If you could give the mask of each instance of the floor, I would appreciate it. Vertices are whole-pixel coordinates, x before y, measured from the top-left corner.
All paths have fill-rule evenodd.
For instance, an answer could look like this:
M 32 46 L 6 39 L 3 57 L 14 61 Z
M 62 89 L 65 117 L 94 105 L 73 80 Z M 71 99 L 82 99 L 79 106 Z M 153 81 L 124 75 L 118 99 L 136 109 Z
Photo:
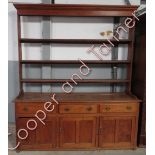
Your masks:
M 140 149 L 132 150 L 112 150 L 96 151 L 52 151 L 54 152 L 50 151 L 28 151 L 18 152 L 18 153 L 15 151 L 9 151 L 8 155 L 145 155 L 146 153 L 145 154 L 145 149 L 143 148 L 138 148 Z M 11 135 L 9 137 L 9 147 L 11 147 L 15 146 L 15 125 L 13 124 L 9 124 L 9 133 L 11 133 Z

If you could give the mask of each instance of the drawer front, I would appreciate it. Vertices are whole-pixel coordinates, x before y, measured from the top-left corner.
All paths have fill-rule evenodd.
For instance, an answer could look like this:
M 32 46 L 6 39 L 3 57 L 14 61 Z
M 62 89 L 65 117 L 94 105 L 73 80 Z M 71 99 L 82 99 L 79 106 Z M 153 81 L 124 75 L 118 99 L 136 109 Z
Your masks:
M 100 111 L 101 113 L 114 112 L 138 112 L 139 107 L 137 103 L 114 103 L 116 104 L 110 103 L 106 103 L 101 105 L 100 106 Z
M 59 105 L 59 113 L 97 113 L 97 105 Z
M 56 106 L 53 111 L 50 112 L 46 111 L 45 107 L 44 109 L 44 103 L 19 103 L 17 104 L 16 105 L 16 113 L 19 114 L 34 114 L 35 115 L 37 111 L 41 110 L 45 112 L 46 114 L 46 112 L 49 113 L 55 113 L 56 111 Z M 53 109 L 53 108 L 52 104 L 48 109 L 48 110 Z

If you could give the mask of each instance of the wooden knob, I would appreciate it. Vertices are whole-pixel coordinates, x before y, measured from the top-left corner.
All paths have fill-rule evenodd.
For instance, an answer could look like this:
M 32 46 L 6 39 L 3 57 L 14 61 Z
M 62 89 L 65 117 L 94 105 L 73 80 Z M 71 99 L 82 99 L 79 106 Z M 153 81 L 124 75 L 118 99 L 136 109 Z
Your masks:
M 133 108 L 131 106 L 127 106 L 126 108 L 127 110 L 131 110 Z
M 71 110 L 68 108 L 63 109 L 66 111 L 67 111 Z
M 108 105 L 106 108 L 105 106 L 105 110 L 108 111 L 111 109 Z
M 87 111 L 91 111 L 92 109 L 92 107 L 88 107 L 87 110 Z
M 26 112 L 29 110 L 27 109 L 29 108 L 25 107 L 22 109 Z

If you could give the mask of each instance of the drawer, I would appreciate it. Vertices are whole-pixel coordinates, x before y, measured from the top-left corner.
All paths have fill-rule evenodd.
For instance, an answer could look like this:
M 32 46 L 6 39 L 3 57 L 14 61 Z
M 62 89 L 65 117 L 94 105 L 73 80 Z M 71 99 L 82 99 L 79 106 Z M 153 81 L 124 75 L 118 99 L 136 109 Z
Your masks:
M 59 105 L 59 113 L 97 113 L 97 105 Z
M 100 111 L 101 113 L 114 112 L 138 112 L 139 106 L 137 103 L 107 103 L 100 105 Z
M 44 103 L 16 103 L 16 113 L 19 114 L 34 114 L 35 115 L 38 110 L 41 110 L 45 112 L 46 113 L 55 113 L 56 111 L 56 106 L 52 112 L 45 111 L 47 110 L 45 109 L 44 108 Z M 53 108 L 51 105 L 49 108 L 49 110 Z

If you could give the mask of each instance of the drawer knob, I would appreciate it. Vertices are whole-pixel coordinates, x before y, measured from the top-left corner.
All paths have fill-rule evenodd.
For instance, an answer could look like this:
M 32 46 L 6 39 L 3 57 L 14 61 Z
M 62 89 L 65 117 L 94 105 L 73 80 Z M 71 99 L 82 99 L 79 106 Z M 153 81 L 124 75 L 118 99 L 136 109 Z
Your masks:
M 91 111 L 92 109 L 92 107 L 88 107 L 87 110 L 87 111 Z
M 126 108 L 127 110 L 131 110 L 133 108 L 131 106 L 127 106 Z
M 22 109 L 26 112 L 29 110 L 27 109 L 29 108 L 25 107 Z
M 106 107 L 105 108 L 106 111 L 108 111 L 112 109 L 108 106 Z
M 65 108 L 64 111 L 68 112 L 70 109 L 69 108 Z

